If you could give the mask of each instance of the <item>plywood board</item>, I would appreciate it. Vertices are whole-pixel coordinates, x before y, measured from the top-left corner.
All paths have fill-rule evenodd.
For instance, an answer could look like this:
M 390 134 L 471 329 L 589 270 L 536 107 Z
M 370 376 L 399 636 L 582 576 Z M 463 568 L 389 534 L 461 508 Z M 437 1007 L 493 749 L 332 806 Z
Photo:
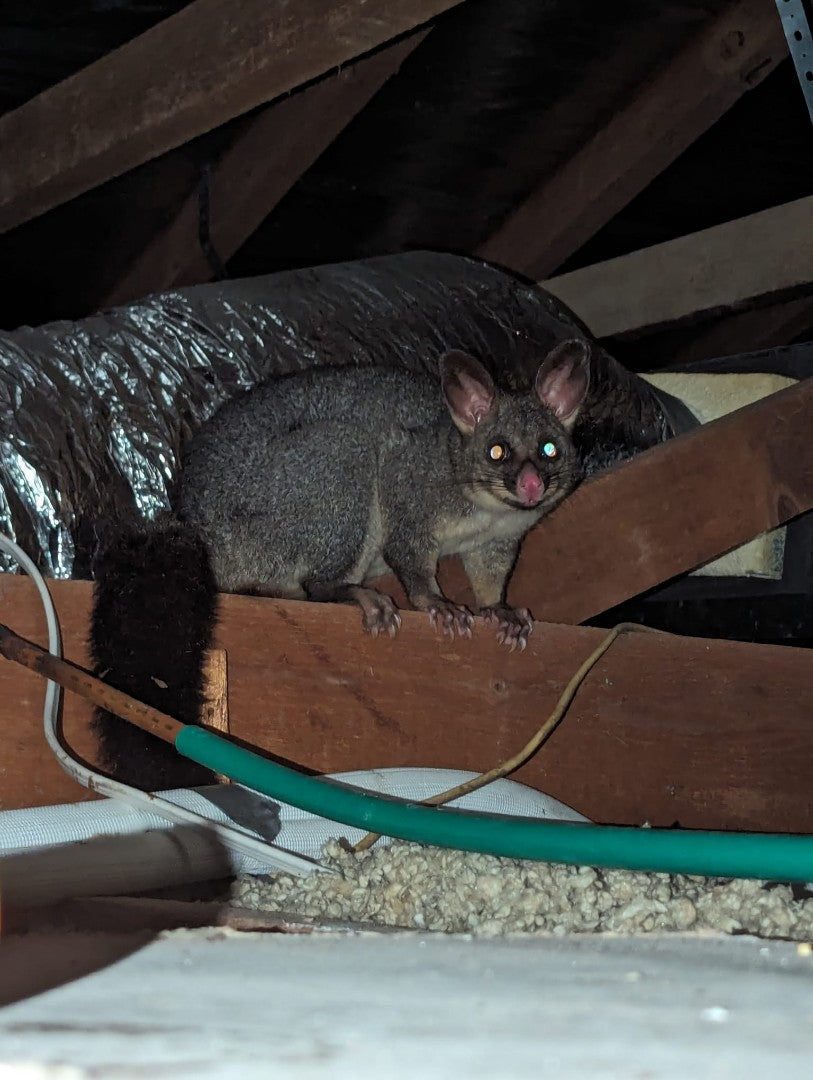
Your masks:
M 321 772 L 405 765 L 486 769 L 518 749 L 546 718 L 571 675 L 603 636 L 598 629 L 538 623 L 525 654 L 512 653 L 497 644 L 492 629 L 478 621 L 472 640 L 450 640 L 434 634 L 424 614 L 407 612 L 398 639 L 373 639 L 363 634 L 356 608 L 230 596 L 223 598 L 217 645 L 227 651 L 229 664 L 229 709 L 232 734 L 290 762 Z M 813 832 L 813 810 L 808 795 L 813 736 L 813 672 L 808 651 L 644 634 L 621 638 L 606 654 L 577 695 L 572 708 L 548 743 L 515 777 L 565 801 L 598 821 Z M 0 660 L 0 723 L 4 734 L 0 764 L 0 796 L 4 807 L 74 800 L 85 795 L 60 770 L 47 751 L 40 730 L 43 687 L 34 674 Z M 68 658 L 84 662 L 91 588 L 87 583 L 54 582 Z M 0 617 L 22 635 L 44 642 L 44 625 L 32 587 L 26 579 L 9 576 L 0 583 Z M 65 705 L 65 735 L 86 757 L 94 754 L 86 703 L 71 697 Z

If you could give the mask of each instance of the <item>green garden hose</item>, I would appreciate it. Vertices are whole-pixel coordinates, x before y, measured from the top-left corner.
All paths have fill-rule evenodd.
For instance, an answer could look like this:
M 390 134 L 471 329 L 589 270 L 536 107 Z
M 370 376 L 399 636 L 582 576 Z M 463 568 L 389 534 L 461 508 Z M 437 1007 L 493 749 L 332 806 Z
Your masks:
M 642 828 L 545 821 L 440 808 L 432 808 L 379 795 L 363 793 L 322 778 L 314 778 L 272 762 L 196 726 L 184 726 L 174 740 L 179 753 L 260 793 L 333 821 L 408 841 L 507 857 L 602 867 L 709 876 L 753 878 L 784 881 L 813 881 L 813 836 Z

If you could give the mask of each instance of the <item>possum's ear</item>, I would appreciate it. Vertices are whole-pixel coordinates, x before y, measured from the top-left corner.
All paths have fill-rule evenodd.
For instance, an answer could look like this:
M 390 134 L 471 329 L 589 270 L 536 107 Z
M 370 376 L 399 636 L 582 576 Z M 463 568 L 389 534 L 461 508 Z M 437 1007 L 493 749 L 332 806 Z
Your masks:
M 534 390 L 540 402 L 553 412 L 567 430 L 572 429 L 586 396 L 589 384 L 591 350 L 588 342 L 571 338 L 556 345 L 543 360 L 536 375 Z
M 483 365 L 474 358 L 460 351 L 451 351 L 442 358 L 440 366 L 442 391 L 453 421 L 463 434 L 471 434 L 479 423 L 488 415 L 494 404 L 495 390 L 493 380 Z

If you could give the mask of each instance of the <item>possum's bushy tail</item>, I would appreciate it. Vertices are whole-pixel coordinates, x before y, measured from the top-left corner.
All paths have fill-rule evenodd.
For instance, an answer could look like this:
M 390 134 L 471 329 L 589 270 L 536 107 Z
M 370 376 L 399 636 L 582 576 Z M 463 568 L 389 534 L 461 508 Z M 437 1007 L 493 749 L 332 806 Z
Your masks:
M 89 645 L 97 674 L 111 685 L 187 724 L 198 722 L 203 696 L 203 660 L 213 635 L 217 603 L 216 585 L 204 543 L 191 528 L 171 520 L 139 526 L 126 526 L 107 538 L 94 559 L 94 594 Z M 212 783 L 212 773 L 178 754 L 170 745 L 106 711 L 97 708 L 94 719 L 106 770 L 119 780 L 150 791 Z

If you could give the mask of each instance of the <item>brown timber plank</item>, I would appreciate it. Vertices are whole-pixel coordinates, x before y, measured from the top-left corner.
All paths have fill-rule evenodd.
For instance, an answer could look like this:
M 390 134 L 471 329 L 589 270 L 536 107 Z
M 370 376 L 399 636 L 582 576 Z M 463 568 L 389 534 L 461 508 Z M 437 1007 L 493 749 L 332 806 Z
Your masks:
M 776 7 L 761 0 L 742 0 L 731 5 L 670 61 L 643 84 L 637 94 L 608 121 L 579 151 L 546 180 L 510 215 L 477 252 L 484 258 L 538 279 L 550 274 L 612 218 L 747 92 L 761 81 L 788 53 Z
M 653 330 L 714 313 L 734 311 L 773 297 L 791 299 L 800 292 L 808 292 L 813 279 L 813 195 L 550 279 L 542 285 L 570 307 L 598 338 Z
M 0 233 L 291 90 L 411 30 L 456 5 L 459 0 L 302 0 L 293 5 L 279 0 L 195 0 L 183 10 L 0 119 L 0 155 L 5 163 L 0 178 Z
M 526 537 L 508 591 L 512 603 L 530 607 L 536 617 L 551 621 L 579 623 L 678 574 L 694 568 L 813 507 L 813 457 L 808 450 L 813 419 L 813 379 L 809 379 L 642 454 L 582 486 Z
M 371 99 L 429 33 L 424 30 L 343 68 L 337 73 L 272 104 L 245 122 L 243 129 L 213 167 L 209 178 L 210 234 L 214 248 L 225 263 L 233 255 L 337 135 Z M 199 197 L 196 189 L 186 200 L 170 223 L 153 237 L 108 292 L 100 306 L 112 307 L 173 286 L 197 284 L 210 280 L 214 272 L 199 243 Z
M 232 735 L 319 771 L 406 765 L 485 769 L 517 749 L 545 719 L 574 670 L 602 638 L 599 629 L 538 624 L 525 654 L 512 653 L 497 644 L 492 629 L 478 622 L 472 640 L 448 640 L 434 634 L 423 614 L 407 612 L 397 640 L 364 636 L 356 608 L 228 596 L 222 602 L 217 645 L 229 655 L 229 707 Z M 807 796 L 813 739 L 813 675 L 809 653 L 802 650 L 641 634 L 616 641 L 583 686 L 558 731 L 516 778 L 567 801 L 596 820 L 685 826 L 813 831 L 813 805 Z M 0 800 L 5 808 L 81 798 L 85 794 L 68 780 L 46 751 L 41 732 L 42 684 L 32 672 L 0 660 L 0 720 L 4 734 L 0 764 Z M 91 585 L 80 582 L 54 582 L 52 588 L 59 609 L 68 658 L 85 663 Z M 10 576 L 2 582 L 2 618 L 21 634 L 44 642 L 44 623 L 29 581 Z M 94 742 L 87 729 L 89 709 L 82 700 L 66 697 L 65 731 L 72 744 L 92 758 Z

